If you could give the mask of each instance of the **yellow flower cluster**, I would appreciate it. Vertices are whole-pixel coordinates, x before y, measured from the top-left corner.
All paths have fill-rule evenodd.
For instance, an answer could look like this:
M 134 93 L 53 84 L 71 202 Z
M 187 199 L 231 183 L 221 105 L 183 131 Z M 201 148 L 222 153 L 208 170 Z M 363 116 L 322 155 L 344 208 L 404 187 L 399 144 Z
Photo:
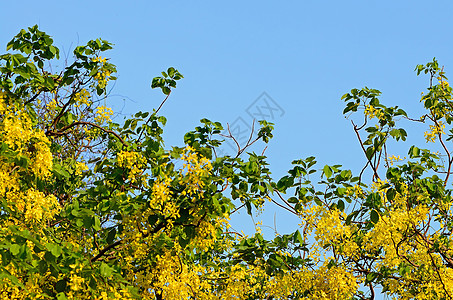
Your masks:
M 25 192 L 15 191 L 10 191 L 6 193 L 6 200 L 11 209 L 18 212 L 23 214 L 25 219 L 26 223 L 38 223 L 50 219 L 59 212 L 61 208 L 56 197 L 52 195 L 46 195 L 41 192 L 31 188 Z
M 106 58 L 98 57 L 92 60 L 93 62 L 97 62 L 101 64 L 101 68 L 98 71 L 94 76 L 95 79 L 97 80 L 99 87 L 104 88 L 106 87 L 107 83 L 110 79 L 110 77 L 112 72 L 111 71 L 104 68 L 105 63 L 106 65 L 107 60 Z
M 91 96 L 89 92 L 85 89 L 83 89 L 74 95 L 75 107 L 80 107 L 84 105 L 86 106 L 90 106 L 92 103 L 91 99 L 90 101 Z
M 316 225 L 315 235 L 315 239 L 321 247 L 332 244 L 341 249 L 344 254 L 351 257 L 355 256 L 359 247 L 354 241 L 344 238 L 350 236 L 358 230 L 354 227 L 356 226 L 345 225 L 343 221 L 348 216 L 343 212 L 336 209 L 327 210 L 323 208 L 319 207 L 319 220 Z
M 3 142 L 7 144 L 11 149 L 16 150 L 21 148 L 30 140 L 32 132 L 32 126 L 30 118 L 24 114 L 19 114 L 18 116 L 13 112 L 6 112 L 0 125 L 0 128 Z
M 30 169 L 33 173 L 39 177 L 44 178 L 49 176 L 51 172 L 52 166 L 52 161 L 53 157 L 49 147 L 50 143 L 48 139 L 45 135 L 43 131 L 34 131 L 30 139 L 35 142 L 29 142 L 29 150 L 31 157 Z M 34 149 L 31 148 L 34 147 Z
M 440 82 L 439 84 L 443 89 L 447 89 L 449 87 L 449 83 L 448 82 L 443 80 L 440 78 L 439 77 Z
M 70 284 L 69 284 L 72 291 L 78 291 L 84 288 L 83 283 L 84 285 L 85 279 L 77 275 L 73 274 L 71 274 L 70 277 Z
M 182 195 L 194 195 L 198 193 L 202 193 L 202 190 L 205 184 L 203 180 L 204 178 L 208 177 L 212 169 L 212 166 L 209 160 L 206 158 L 198 155 L 192 147 L 187 146 L 184 151 L 181 158 L 184 161 L 183 168 L 179 171 L 182 176 L 182 182 L 186 185 L 186 189 L 182 193 Z
M 24 198 L 26 199 L 25 208 L 25 220 L 29 222 L 38 222 L 42 220 L 46 220 L 51 219 L 54 215 L 60 211 L 60 206 L 57 199 L 54 195 L 45 195 L 41 192 L 37 191 L 33 189 L 29 189 L 26 194 Z M 16 205 L 20 203 L 19 200 Z M 19 206 L 16 207 L 20 210 Z
M 400 161 L 402 161 L 406 158 L 400 158 L 400 156 L 399 156 L 391 155 L 393 156 L 389 156 L 387 159 L 388 162 L 392 167 L 394 163 Z
M 7 98 L 6 93 L 1 91 L 0 92 L 0 113 L 4 114 L 3 113 L 6 111 L 6 107 L 7 108 L 5 103 Z
M 362 187 L 356 184 L 352 187 L 348 187 L 346 191 L 346 196 L 347 194 L 350 198 L 351 197 L 358 199 L 364 199 L 366 195 L 365 196 L 365 192 L 362 188 Z
M 0 124 L 0 135 L 3 141 L 9 148 L 30 159 L 30 170 L 37 176 L 43 178 L 48 176 L 52 167 L 52 154 L 49 147 L 50 142 L 42 131 L 32 129 L 32 125 L 30 119 L 24 114 L 20 114 L 17 116 L 13 113 L 9 113 L 7 112 Z
M 193 295 L 192 289 L 197 290 L 201 283 L 197 275 L 190 271 L 186 265 L 182 263 L 178 255 L 172 255 L 170 251 L 168 251 L 161 255 L 157 255 L 157 264 L 151 272 L 150 277 L 153 278 L 153 287 L 155 291 L 162 289 L 162 294 L 164 299 L 187 299 Z
M 138 276 L 142 286 L 149 286 L 150 290 L 149 297 L 145 295 L 144 299 L 154 299 L 155 293 L 159 291 L 163 299 L 187 299 L 192 297 L 199 299 L 247 299 L 251 298 L 260 299 L 288 299 L 296 292 L 300 294 L 309 291 L 308 295 L 304 299 L 333 299 L 338 300 L 349 299 L 358 288 L 358 283 L 352 273 L 340 267 L 329 267 L 323 266 L 317 270 L 307 269 L 287 271 L 275 276 L 269 276 L 259 264 L 253 265 L 242 265 L 238 264 L 227 269 L 220 269 L 214 270 L 210 268 L 195 265 L 190 267 L 183 262 L 179 256 L 166 252 L 165 254 L 157 256 L 157 265 L 151 270 L 151 274 L 146 277 L 144 275 Z M 146 285 L 144 282 L 151 280 L 151 284 Z
M 96 123 L 101 124 L 111 121 L 111 118 L 109 118 L 113 115 L 113 111 L 111 108 L 104 106 L 98 106 L 96 109 L 96 114 L 95 119 Z
M 18 172 L 13 172 L 13 171 L 15 167 L 12 163 L 0 163 L 0 195 L 4 196 L 5 195 L 7 191 L 15 191 L 19 189 L 19 176 Z
M 427 219 L 429 211 L 428 207 L 422 205 L 408 211 L 406 208 L 404 208 L 391 210 L 388 214 L 381 216 L 374 229 L 364 236 L 364 242 L 363 246 L 366 250 L 371 251 L 378 249 L 381 249 L 386 253 L 379 265 L 383 265 L 392 268 L 398 267 L 402 260 L 402 256 L 411 257 L 417 257 L 428 249 L 421 247 L 413 248 L 414 245 L 409 242 L 404 242 L 404 233 L 409 227 L 418 225 Z
M 198 251 L 205 252 L 209 250 L 213 246 L 217 240 L 217 232 L 219 228 L 221 228 L 224 223 L 227 223 L 226 219 L 221 218 L 217 218 L 217 219 L 211 222 L 207 221 L 201 221 L 199 225 L 197 226 L 196 231 L 196 235 L 192 242 L 195 247 Z
M 172 222 L 175 218 L 179 217 L 179 212 L 175 202 L 171 200 L 169 185 L 164 181 L 158 181 L 153 184 L 152 189 L 152 199 L 150 199 L 150 205 L 149 203 L 151 209 L 157 209 L 163 213 L 168 219 L 170 226 Z
M 130 293 L 127 289 L 123 288 L 118 289 L 113 287 L 108 287 L 108 291 L 102 291 L 100 297 L 96 298 L 96 300 L 133 300 L 133 299 Z M 87 297 L 85 298 L 82 299 L 91 299 Z M 81 299 L 79 298 L 73 298 L 76 299 Z
M 8 162 L 4 159 L 0 159 L 0 194 L 5 200 L 10 209 L 23 216 L 23 220 L 27 223 L 38 223 L 51 219 L 60 210 L 60 206 L 55 196 L 51 195 L 46 195 L 32 187 L 22 190 L 19 176 L 20 172 L 24 172 L 42 179 L 46 179 L 51 174 L 53 157 L 50 148 L 50 142 L 42 130 L 34 128 L 29 116 L 25 112 L 17 111 L 12 107 L 4 105 L 6 99 L 3 95 L 0 101 L 2 107 L 7 107 L 0 122 L 0 137 L 2 142 L 20 158 L 24 162 L 18 165 L 12 162 Z
M 146 158 L 139 154 L 139 153 L 131 151 L 122 151 L 117 154 L 117 162 L 119 166 L 124 168 L 128 170 L 128 178 L 133 183 L 137 181 L 137 176 L 144 171 L 141 169 L 145 166 L 146 162 Z
M 392 197 L 391 201 L 387 199 L 386 193 L 388 189 L 386 180 L 376 180 L 371 186 L 371 192 L 379 193 L 382 203 L 382 207 L 378 212 L 379 218 L 369 231 L 360 231 L 354 223 L 350 225 L 345 224 L 346 215 L 338 210 L 312 204 L 308 204 L 301 212 L 301 218 L 305 221 L 304 228 L 304 234 L 314 232 L 317 243 L 313 245 L 310 251 L 310 257 L 319 263 L 329 261 L 326 257 L 327 251 L 321 248 L 326 245 L 334 248 L 336 255 L 340 255 L 346 260 L 356 260 L 361 251 L 368 253 L 377 253 L 374 267 L 378 270 L 382 267 L 392 270 L 398 270 L 402 264 L 410 263 L 410 269 L 414 270 L 398 277 L 387 279 L 385 284 L 388 289 L 390 295 L 398 295 L 400 299 L 448 299 L 453 293 L 453 272 L 443 261 L 441 256 L 432 252 L 433 243 L 440 240 L 440 233 L 426 230 L 433 221 L 432 211 L 429 206 L 423 203 L 430 201 L 428 192 L 418 191 L 417 195 L 410 194 L 410 188 L 406 185 L 400 185 L 396 194 Z M 453 255 L 453 250 L 449 250 L 447 245 L 451 245 L 453 241 L 452 236 L 443 238 L 440 248 L 444 247 L 448 256 Z M 321 291 L 310 295 L 318 295 L 320 299 L 336 299 L 334 295 L 325 294 Z M 439 206 L 449 212 L 451 205 L 442 204 L 444 200 L 439 200 Z M 412 232 L 417 228 L 424 228 L 419 233 L 407 238 L 408 232 Z M 344 279 L 338 279 L 336 283 L 341 284 L 345 283 Z M 312 283 L 317 281 L 312 278 L 307 281 Z M 413 204 L 408 208 L 408 200 Z M 417 288 L 413 288 L 413 283 L 417 283 Z M 409 294 L 409 290 L 417 294 Z M 338 299 L 346 299 L 346 297 L 338 297 Z M 351 187 L 350 193 L 355 193 Z M 340 270 L 349 273 L 344 268 Z M 308 299 L 318 299 L 313 296 Z M 357 277 L 359 281 L 364 279 Z
M 444 130 L 445 128 L 445 124 L 442 123 L 442 121 L 438 121 L 438 124 L 433 125 L 429 125 L 430 129 L 430 130 L 425 132 L 424 135 L 427 142 L 435 142 L 436 136 L 440 135 L 445 134 Z
M 107 58 L 103 58 L 99 56 L 99 57 L 94 58 L 92 61 L 95 62 L 99 62 L 103 64 L 107 62 Z
M 384 114 L 381 109 L 376 109 L 374 106 L 370 105 L 365 105 L 365 109 L 364 114 L 370 118 L 371 119 L 375 118 L 379 119 L 383 118 Z
M 334 299 L 338 300 L 345 299 L 351 299 L 351 296 L 357 291 L 358 287 L 357 280 L 352 273 L 353 272 L 348 271 L 341 267 L 333 267 L 329 268 L 325 266 L 321 266 L 319 269 L 313 270 L 307 268 L 297 273 L 291 278 L 287 279 L 290 289 L 293 289 L 303 291 L 310 291 L 307 297 L 302 299 L 314 299 L 318 300 L 325 299 Z
M 9 299 L 19 300 L 36 299 L 47 299 L 42 293 L 42 287 L 51 288 L 50 284 L 45 280 L 50 278 L 50 272 L 44 276 L 23 276 L 21 283 L 23 284 L 23 288 L 11 283 L 8 279 L 3 279 L 0 283 L 0 299 Z M 5 269 L 13 276 L 19 277 L 21 275 L 17 270 L 17 269 L 10 264 Z
M 81 162 L 76 162 L 75 170 L 75 174 L 79 176 L 82 175 L 83 172 L 88 170 L 89 169 L 88 167 L 85 163 Z

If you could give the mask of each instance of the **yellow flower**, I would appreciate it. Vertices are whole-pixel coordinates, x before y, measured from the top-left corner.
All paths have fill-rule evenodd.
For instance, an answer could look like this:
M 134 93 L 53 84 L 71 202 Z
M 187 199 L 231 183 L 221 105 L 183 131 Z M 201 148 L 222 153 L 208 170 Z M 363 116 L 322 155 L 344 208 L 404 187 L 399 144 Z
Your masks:
M 95 121 L 99 124 L 104 124 L 102 123 L 107 122 L 111 121 L 111 118 L 109 118 L 113 115 L 113 111 L 111 108 L 104 106 L 100 106 L 96 108 L 96 114 Z
M 80 107 L 83 105 L 89 106 L 93 103 L 92 102 L 90 99 L 91 95 L 90 94 L 86 89 L 82 89 L 82 90 L 74 95 L 75 105 L 76 107 Z
M 142 172 L 142 168 L 146 165 L 146 158 L 136 152 L 124 151 L 122 151 L 117 154 L 117 162 L 119 166 L 124 168 L 128 170 L 129 172 L 128 177 L 132 182 L 136 182 L 137 180 L 137 175 L 138 175 Z
M 379 119 L 382 119 L 384 115 L 381 109 L 376 109 L 374 106 L 370 105 L 366 105 L 365 108 L 365 115 L 372 119 L 375 117 Z
M 445 124 L 442 123 L 442 121 L 438 121 L 438 123 L 434 125 L 429 125 L 430 129 L 430 130 L 425 132 L 424 135 L 427 142 L 435 142 L 436 136 L 443 134 L 445 134 L 444 130 L 445 128 Z
M 83 285 L 83 284 L 85 281 L 85 279 L 77 275 L 73 274 L 70 277 L 70 286 L 71 290 L 76 291 L 78 291 L 84 288 Z
M 85 163 L 81 162 L 76 162 L 75 173 L 75 174 L 79 176 L 80 175 L 85 171 L 89 169 L 87 165 Z
M 104 88 L 106 87 L 107 83 L 110 79 L 112 72 L 104 67 L 107 61 L 107 59 L 106 58 L 98 57 L 92 60 L 93 62 L 97 62 L 101 63 L 101 67 L 98 71 L 94 76 L 95 79 L 97 80 L 99 87 Z
M 406 158 L 400 158 L 400 156 L 391 155 L 393 156 L 389 156 L 387 159 L 390 165 L 392 165 L 396 162 L 404 160 Z

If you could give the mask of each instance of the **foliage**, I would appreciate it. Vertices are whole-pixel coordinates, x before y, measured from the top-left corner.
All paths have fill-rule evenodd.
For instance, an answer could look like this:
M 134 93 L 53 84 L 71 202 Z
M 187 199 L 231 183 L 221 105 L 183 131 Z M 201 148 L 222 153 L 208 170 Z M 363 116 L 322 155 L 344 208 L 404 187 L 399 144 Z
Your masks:
M 51 37 L 34 26 L 20 32 L 6 47 L 12 52 L 0 56 L 0 295 L 6 299 L 302 299 L 374 299 L 376 286 L 389 296 L 400 299 L 451 299 L 453 295 L 453 259 L 450 175 L 453 162 L 447 143 L 453 138 L 453 129 L 445 130 L 453 121 L 452 89 L 436 60 L 416 68 L 417 73 L 430 74 L 430 86 L 421 99 L 427 114 L 415 119 L 411 118 L 400 108 L 383 106 L 379 101 L 380 91 L 372 89 L 354 89 L 343 97 L 346 103 L 344 113 L 351 117 L 360 111 L 364 118 L 363 125 L 352 124 L 366 159 L 366 165 L 358 176 L 338 165 L 316 168 L 315 157 L 293 161 L 294 167 L 280 180 L 272 179 L 265 155 L 245 152 L 249 146 L 259 140 L 267 143 L 272 136 L 273 124 L 263 121 L 257 137 L 238 147 L 237 156 L 217 156 L 215 151 L 229 135 L 222 136 L 222 124 L 203 119 L 200 125 L 184 136 L 185 147 L 164 148 L 162 134 L 166 119 L 157 114 L 182 76 L 176 69 L 170 68 L 152 81 L 152 87 L 161 89 L 166 98 L 154 112 L 138 112 L 120 124 L 111 121 L 113 111 L 103 104 L 108 97 L 108 82 L 115 79 L 116 67 L 100 55 L 113 46 L 100 38 L 75 48 L 73 61 L 57 73 L 50 67 L 60 57 Z M 229 218 L 241 209 L 252 215 L 260 211 L 267 200 L 292 212 L 300 218 L 300 228 L 291 234 L 278 234 L 270 241 L 258 231 L 252 236 L 245 236 L 229 227 Z M 406 140 L 407 132 L 396 124 L 401 118 L 430 125 L 425 140 L 438 144 L 445 155 L 412 146 L 405 161 L 389 154 L 389 139 Z M 366 167 L 372 172 L 370 180 L 364 180 Z M 318 172 L 319 180 L 310 179 Z

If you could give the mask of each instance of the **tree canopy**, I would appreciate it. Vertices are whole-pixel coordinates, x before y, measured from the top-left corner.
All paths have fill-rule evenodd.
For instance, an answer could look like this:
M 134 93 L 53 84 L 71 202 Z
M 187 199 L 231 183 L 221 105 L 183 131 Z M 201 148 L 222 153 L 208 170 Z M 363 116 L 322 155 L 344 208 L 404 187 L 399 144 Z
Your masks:
M 264 153 L 246 152 L 254 142 L 269 142 L 274 124 L 261 120 L 258 134 L 239 147 L 235 156 L 219 156 L 216 151 L 226 139 L 236 139 L 230 134 L 224 136 L 222 124 L 207 119 L 183 137 L 185 146 L 166 148 L 162 136 L 166 119 L 158 113 L 183 75 L 172 67 L 152 80 L 151 87 L 160 89 L 164 98 L 161 105 L 151 112 L 139 112 L 121 122 L 112 119 L 113 111 L 107 106 L 109 82 L 115 79 L 116 68 L 104 54 L 113 45 L 99 38 L 74 49 L 72 58 L 59 71 L 53 67 L 60 57 L 51 37 L 33 26 L 15 36 L 7 45 L 7 53 L 0 56 L 0 293 L 4 299 L 349 299 L 374 299 L 379 292 L 396 299 L 453 299 L 453 230 L 451 184 L 453 158 L 451 152 L 453 112 L 452 92 L 443 69 L 436 60 L 416 67 L 416 74 L 427 74 L 429 86 L 420 99 L 426 112 L 420 116 L 408 116 L 402 108 L 384 106 L 379 100 L 380 91 L 368 88 L 354 89 L 341 98 L 345 103 L 344 114 L 351 120 L 365 159 L 364 169 L 357 175 L 339 165 L 318 166 L 315 157 L 295 160 L 286 176 L 273 179 Z M 260 212 L 267 200 L 301 218 L 291 234 L 278 234 L 267 240 L 259 230 L 250 237 L 233 230 L 229 224 L 230 217 L 242 209 L 252 215 Z M 406 140 L 406 130 L 397 126 L 402 119 L 429 125 L 424 135 L 431 148 L 411 146 L 406 159 L 392 154 L 390 140 Z

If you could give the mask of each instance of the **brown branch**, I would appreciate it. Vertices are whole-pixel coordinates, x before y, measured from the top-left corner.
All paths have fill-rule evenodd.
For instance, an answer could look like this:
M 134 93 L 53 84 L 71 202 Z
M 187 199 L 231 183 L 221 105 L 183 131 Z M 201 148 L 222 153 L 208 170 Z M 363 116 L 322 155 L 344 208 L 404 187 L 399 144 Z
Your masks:
M 234 143 L 235 142 L 238 149 L 238 152 L 239 154 L 241 149 L 239 144 L 236 139 L 232 134 L 228 123 L 227 122 L 227 127 L 229 135 L 230 136 L 224 136 L 232 139 L 233 139 Z M 219 135 L 223 136 L 222 134 Z
M 367 156 L 366 153 L 366 149 L 365 149 L 359 133 L 359 131 L 357 127 L 351 119 L 351 123 L 353 124 L 353 127 L 359 141 L 361 147 L 364 153 L 367 158 L 368 162 L 370 163 L 370 167 L 371 167 L 374 173 L 374 177 L 377 179 L 379 179 L 380 178 L 377 172 L 377 171 L 373 165 L 371 161 Z
M 83 83 L 79 81 L 77 86 L 70 95 L 70 97 L 68 101 L 64 104 L 60 112 L 59 113 L 52 122 L 50 126 L 48 127 L 54 127 L 63 115 L 65 113 L 66 109 L 70 104 L 72 100 L 76 93 L 75 91 L 77 91 L 82 84 Z
M 292 213 L 296 215 L 298 215 L 297 212 L 290 209 L 282 205 L 275 201 L 276 200 L 271 199 L 272 202 L 278 206 L 287 210 Z
M 24 102 L 24 105 L 26 105 L 32 102 L 33 101 L 41 94 L 42 90 L 41 90 L 38 92 L 28 100 Z
M 420 118 L 422 119 L 414 119 L 404 116 L 402 117 L 408 120 L 418 122 L 422 122 L 422 124 L 425 120 L 427 116 L 428 115 L 424 115 Z
M 254 130 L 255 120 L 255 118 L 252 122 L 252 126 L 250 135 L 248 140 L 246 144 L 246 145 L 250 145 L 249 144 L 252 139 Z
M 242 237 L 244 236 L 240 233 L 233 231 L 225 231 L 227 232 L 223 232 L 223 234 L 235 234 L 241 237 Z
M 279 191 L 276 191 L 276 193 L 283 202 L 295 212 L 296 212 L 297 215 L 297 213 L 294 207 L 289 204 L 283 197 Z
M 171 89 L 169 92 L 169 93 L 164 100 L 163 100 L 158 108 L 154 113 L 155 114 L 159 113 L 158 112 L 162 107 L 169 97 L 171 93 Z
M 60 130 L 55 132 L 56 131 L 53 131 L 47 130 L 45 134 L 49 136 L 60 136 L 65 134 L 65 131 L 75 126 L 80 125 L 89 125 L 93 127 L 97 128 L 105 132 L 113 135 L 125 146 L 127 146 L 127 143 L 115 132 L 111 130 L 106 129 L 96 124 L 90 122 L 82 121 L 76 121 L 64 127 Z
M 444 185 L 445 187 L 447 183 L 449 178 L 452 165 L 453 162 L 450 154 L 442 138 L 442 132 L 441 130 L 438 134 L 439 140 L 444 150 L 448 157 L 448 168 L 446 177 L 444 181 Z M 433 118 L 428 117 L 435 123 L 435 125 L 439 128 L 441 128 L 434 116 L 434 115 L 431 109 L 431 113 L 433 116 Z
M 367 167 L 370 162 L 368 160 L 366 164 L 364 167 L 363 167 L 359 175 L 358 185 L 360 186 L 361 182 L 361 179 L 363 174 Z
M 122 242 L 121 240 L 118 241 L 113 243 L 107 246 L 101 250 L 100 251 L 97 255 L 92 258 L 91 257 L 91 262 L 94 262 L 104 255 L 107 252 L 112 249 L 113 249 L 119 245 L 123 243 Z
M 440 143 L 441 141 L 442 146 L 447 154 L 448 158 L 448 167 L 447 174 L 444 181 L 444 185 L 445 187 L 447 183 L 449 178 L 452 165 L 453 162 L 450 154 L 448 150 L 448 149 L 444 143 L 442 139 L 441 133 L 438 133 L 439 139 Z
M 241 147 L 237 140 L 232 134 L 228 123 L 227 122 L 227 127 L 229 135 L 219 134 L 219 135 L 223 137 L 230 138 L 234 141 L 238 150 L 236 155 L 235 158 L 239 157 L 245 150 L 259 140 L 259 137 L 258 137 L 252 141 L 253 134 L 254 130 L 254 120 L 252 124 L 252 129 L 250 135 L 250 136 L 246 144 L 241 149 Z M 267 147 L 263 150 L 263 154 L 266 149 Z
M 370 300 L 374 300 L 375 298 L 375 294 L 374 289 L 371 282 L 370 281 L 369 286 L 371 294 Z
M 161 103 L 156 111 L 152 113 L 150 117 L 148 119 L 143 126 L 146 126 L 154 115 L 157 115 L 158 111 L 162 108 L 163 104 L 166 102 L 169 97 L 171 93 L 171 89 L 169 93 L 166 97 Z M 137 139 L 137 141 L 140 141 L 140 139 L 144 131 L 145 130 L 141 130 L 141 131 Z
M 429 255 L 435 270 L 437 274 L 442 285 L 443 289 L 448 296 L 449 299 L 452 299 L 451 295 L 449 293 L 446 288 L 444 281 L 443 282 L 442 277 L 436 264 L 433 257 L 431 252 L 428 252 Z
M 224 188 L 223 186 L 223 189 L 219 192 L 223 192 L 227 189 L 229 185 L 228 180 L 227 183 L 226 183 Z
M 245 203 L 243 204 L 242 205 L 238 207 L 230 213 L 230 215 L 234 214 L 234 213 L 244 207 L 246 204 Z

